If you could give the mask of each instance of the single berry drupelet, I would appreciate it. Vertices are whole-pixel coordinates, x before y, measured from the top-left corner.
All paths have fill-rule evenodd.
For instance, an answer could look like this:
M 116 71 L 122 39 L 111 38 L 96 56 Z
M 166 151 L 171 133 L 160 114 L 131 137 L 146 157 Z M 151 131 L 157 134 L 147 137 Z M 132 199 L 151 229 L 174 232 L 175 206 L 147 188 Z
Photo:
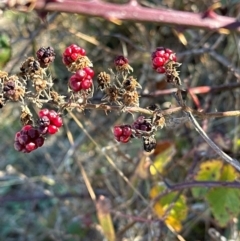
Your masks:
M 157 47 L 157 49 L 153 52 L 151 58 L 152 56 L 152 65 L 153 69 L 157 71 L 159 73 L 165 73 L 165 64 L 171 60 L 175 62 L 176 62 L 176 56 L 174 52 L 170 49 L 162 47 Z

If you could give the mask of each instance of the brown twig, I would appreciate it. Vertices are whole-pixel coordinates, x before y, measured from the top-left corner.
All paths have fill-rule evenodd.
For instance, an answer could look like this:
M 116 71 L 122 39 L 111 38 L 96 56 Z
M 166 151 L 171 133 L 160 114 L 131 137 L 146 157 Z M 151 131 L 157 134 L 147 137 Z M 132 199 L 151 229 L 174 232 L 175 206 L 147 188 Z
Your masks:
M 62 12 L 83 14 L 85 15 L 102 17 L 108 20 L 126 20 L 148 22 L 153 22 L 167 24 L 176 26 L 187 27 L 203 28 L 211 30 L 215 30 L 226 29 L 240 31 L 240 23 L 237 19 L 230 17 L 218 15 L 211 10 L 209 10 L 202 14 L 159 8 L 150 8 L 139 5 L 137 1 L 131 1 L 126 4 L 118 4 L 103 2 L 99 0 L 86 1 L 70 0 L 59 1 L 55 1 L 37 0 L 32 6 L 35 10 L 39 10 L 49 12 Z M 4 5 L 10 4 L 10 0 L 5 0 L 6 4 Z

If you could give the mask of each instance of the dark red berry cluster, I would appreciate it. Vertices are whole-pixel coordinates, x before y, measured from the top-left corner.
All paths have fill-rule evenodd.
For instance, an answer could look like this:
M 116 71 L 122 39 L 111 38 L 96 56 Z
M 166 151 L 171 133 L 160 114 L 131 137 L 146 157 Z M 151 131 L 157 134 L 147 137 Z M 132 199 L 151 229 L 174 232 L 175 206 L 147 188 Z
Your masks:
M 78 70 L 77 70 L 75 74 L 71 76 L 71 77 L 69 80 L 69 87 L 75 92 L 81 91 L 82 90 L 86 90 L 92 87 L 93 83 L 93 81 L 92 79 L 94 75 L 94 71 L 89 67 L 85 67 L 85 68 Z
M 25 125 L 20 131 L 16 133 L 14 146 L 16 150 L 21 152 L 28 153 L 40 147 L 44 144 L 44 137 L 48 134 L 55 134 L 59 129 L 62 125 L 63 123 L 62 119 L 56 111 L 47 109 L 43 109 L 39 111 L 39 122 L 37 127 L 34 127 L 30 125 Z
M 59 129 L 62 125 L 63 123 L 62 118 L 58 115 L 56 111 L 47 109 L 43 109 L 39 111 L 39 131 L 43 134 L 55 134 Z
M 54 61 L 55 57 L 55 53 L 53 48 L 51 47 L 46 47 L 48 48 L 42 47 L 36 52 L 37 59 L 39 62 L 41 67 L 44 68 L 48 67 L 50 63 L 51 64 Z
M 144 132 L 150 132 L 152 129 L 152 125 L 150 121 L 148 120 L 143 116 L 139 116 L 136 120 L 132 125 L 132 129 L 133 128 L 135 133 L 134 133 L 136 137 L 141 136 L 141 133 Z
M 41 134 L 39 130 L 35 128 L 30 125 L 25 125 L 20 131 L 16 133 L 15 138 L 14 147 L 17 151 L 25 153 L 29 153 L 34 150 L 40 147 L 44 144 L 44 138 Z
M 117 126 L 114 126 L 113 131 L 113 135 L 114 133 L 115 138 L 118 142 L 127 143 L 130 139 L 132 134 L 132 130 L 130 125 L 121 125 Z
M 124 65 L 128 64 L 129 62 L 127 58 L 123 56 L 119 55 L 121 56 L 117 56 L 114 60 L 114 65 L 117 67 L 122 67 Z
M 147 118 L 143 116 L 139 116 L 134 122 L 132 125 L 120 125 L 113 127 L 113 131 L 115 138 L 118 142 L 126 143 L 132 138 L 141 138 L 143 143 L 143 147 L 146 152 L 151 152 L 156 146 L 155 132 L 157 128 L 153 122 L 152 118 L 147 119 Z
M 114 60 L 114 64 L 116 69 L 118 70 L 116 71 L 125 71 L 130 72 L 128 71 L 133 71 L 132 67 L 129 64 L 129 60 L 125 57 L 121 55 L 117 56 L 116 56 Z
M 68 46 L 65 50 L 63 54 L 63 58 L 62 59 L 64 64 L 67 66 L 69 65 L 78 59 L 79 57 L 87 55 L 86 54 L 86 53 L 85 49 L 82 48 L 75 44 L 71 44 L 73 45 Z
M 165 66 L 164 66 L 167 62 L 171 60 L 175 62 L 176 62 L 176 57 L 174 52 L 170 49 L 162 47 L 158 47 L 152 54 L 152 65 L 153 69 L 157 71 L 159 73 L 165 73 Z

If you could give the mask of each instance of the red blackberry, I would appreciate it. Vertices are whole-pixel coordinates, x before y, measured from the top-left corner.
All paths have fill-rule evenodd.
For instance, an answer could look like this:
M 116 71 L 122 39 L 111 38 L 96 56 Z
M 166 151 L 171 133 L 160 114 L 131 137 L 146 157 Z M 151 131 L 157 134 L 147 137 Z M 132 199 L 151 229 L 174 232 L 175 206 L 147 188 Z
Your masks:
M 128 59 L 125 57 L 120 55 L 120 56 L 115 57 L 114 61 L 114 65 L 117 67 L 121 67 L 129 63 Z
M 63 55 L 62 59 L 64 64 L 67 66 L 69 65 L 78 59 L 78 57 L 83 56 L 87 55 L 86 54 L 86 51 L 82 48 L 75 44 L 71 44 L 73 45 L 68 46 L 65 50 L 63 54 Z
M 127 58 L 123 56 L 119 55 L 121 56 L 117 56 L 114 60 L 114 64 L 118 72 L 119 71 L 125 71 L 130 72 L 128 71 L 133 71 L 132 67 L 128 64 L 129 62 Z
M 165 73 L 165 66 L 164 66 L 167 62 L 171 60 L 175 62 L 176 62 L 176 57 L 174 52 L 170 49 L 162 47 L 158 47 L 152 54 L 152 65 L 153 69 L 154 69 L 159 73 Z
M 115 139 L 119 142 L 126 143 L 130 140 L 132 133 L 131 126 L 129 125 L 122 125 L 118 126 L 115 126 L 113 129 L 113 133 L 115 137 Z
M 90 67 L 86 67 L 80 70 L 77 70 L 75 74 L 71 76 L 71 77 L 69 80 L 69 87 L 75 92 L 77 92 L 81 90 L 86 90 L 92 87 L 93 83 L 92 78 L 94 76 L 94 72 Z
M 43 109 L 39 111 L 39 130 L 41 134 L 55 134 L 62 125 L 63 123 L 62 119 L 57 112 L 53 110 Z

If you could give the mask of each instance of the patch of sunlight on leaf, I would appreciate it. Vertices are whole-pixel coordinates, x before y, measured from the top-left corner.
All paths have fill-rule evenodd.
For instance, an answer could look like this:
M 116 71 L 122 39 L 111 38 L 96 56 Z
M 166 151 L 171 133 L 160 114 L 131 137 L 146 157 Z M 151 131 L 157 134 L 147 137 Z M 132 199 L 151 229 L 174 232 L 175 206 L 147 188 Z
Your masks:
M 166 142 L 161 142 L 157 144 L 156 151 L 155 151 L 157 154 L 154 160 L 153 159 L 153 163 L 150 167 L 150 174 L 154 176 L 155 175 L 159 173 L 163 173 L 163 171 L 167 164 L 169 163 L 176 152 L 176 150 L 175 145 L 171 142 L 164 141 Z
M 171 226 L 174 230 L 178 232 L 182 230 L 182 226 L 181 222 L 186 219 L 188 211 L 188 209 L 185 196 L 181 195 L 176 199 L 178 192 L 173 192 L 164 196 L 157 201 L 153 207 L 153 209 L 156 215 L 160 218 L 164 218 L 166 224 Z M 150 191 L 150 198 L 153 199 L 158 195 L 163 192 L 166 188 L 164 185 L 158 184 L 154 186 L 153 186 L 151 190 Z

